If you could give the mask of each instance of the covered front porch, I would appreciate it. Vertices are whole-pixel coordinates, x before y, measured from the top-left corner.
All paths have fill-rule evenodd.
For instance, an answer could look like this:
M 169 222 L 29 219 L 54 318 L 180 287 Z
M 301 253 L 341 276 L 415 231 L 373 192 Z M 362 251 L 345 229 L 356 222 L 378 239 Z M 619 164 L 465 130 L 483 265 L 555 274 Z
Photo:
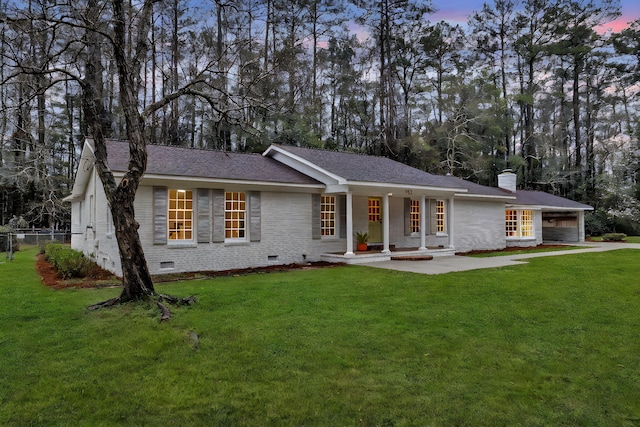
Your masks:
M 454 225 L 452 220 L 454 213 L 454 200 L 452 192 L 432 189 L 386 187 L 374 192 L 371 188 L 360 188 L 352 185 L 346 193 L 325 193 L 320 196 L 322 233 L 322 239 L 332 240 L 339 235 L 344 245 L 344 251 L 333 251 L 322 254 L 321 259 L 325 261 L 355 264 L 390 260 L 395 257 L 420 257 L 452 255 L 455 253 L 454 243 Z M 356 234 L 368 233 L 368 250 L 357 250 Z M 336 218 L 334 230 L 330 228 L 332 218 Z M 336 211 L 334 215 L 330 210 L 334 203 Z

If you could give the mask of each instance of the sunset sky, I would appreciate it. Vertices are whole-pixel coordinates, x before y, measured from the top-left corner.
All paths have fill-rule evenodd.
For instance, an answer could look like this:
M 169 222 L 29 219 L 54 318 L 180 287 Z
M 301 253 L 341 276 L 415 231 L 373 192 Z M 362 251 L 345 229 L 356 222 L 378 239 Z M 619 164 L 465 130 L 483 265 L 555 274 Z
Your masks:
M 439 11 L 429 16 L 429 21 L 436 22 L 443 20 L 453 23 L 464 24 L 472 11 L 481 10 L 483 3 L 487 0 L 432 0 L 432 3 Z M 622 15 L 619 19 L 608 24 L 605 28 L 596 30 L 601 33 L 610 29 L 613 31 L 619 31 L 627 26 L 628 22 L 633 21 L 640 18 L 640 0 L 620 0 Z

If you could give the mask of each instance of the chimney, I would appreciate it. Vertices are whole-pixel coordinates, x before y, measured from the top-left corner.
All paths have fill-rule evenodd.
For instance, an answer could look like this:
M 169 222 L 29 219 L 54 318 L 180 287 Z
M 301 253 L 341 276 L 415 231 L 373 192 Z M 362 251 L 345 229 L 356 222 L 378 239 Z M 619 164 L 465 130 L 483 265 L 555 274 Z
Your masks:
M 516 192 L 517 178 L 517 174 L 513 173 L 511 169 L 505 169 L 502 173 L 498 175 L 498 187 L 506 190 L 512 192 Z

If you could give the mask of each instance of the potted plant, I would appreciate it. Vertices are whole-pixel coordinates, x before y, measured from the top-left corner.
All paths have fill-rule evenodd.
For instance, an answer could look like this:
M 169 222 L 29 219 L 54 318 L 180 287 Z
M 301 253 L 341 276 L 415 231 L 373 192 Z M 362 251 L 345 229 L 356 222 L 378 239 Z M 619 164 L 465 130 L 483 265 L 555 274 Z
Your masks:
M 368 232 L 357 232 L 356 234 L 357 246 L 357 250 L 360 251 L 367 251 L 367 245 L 368 239 L 369 237 Z

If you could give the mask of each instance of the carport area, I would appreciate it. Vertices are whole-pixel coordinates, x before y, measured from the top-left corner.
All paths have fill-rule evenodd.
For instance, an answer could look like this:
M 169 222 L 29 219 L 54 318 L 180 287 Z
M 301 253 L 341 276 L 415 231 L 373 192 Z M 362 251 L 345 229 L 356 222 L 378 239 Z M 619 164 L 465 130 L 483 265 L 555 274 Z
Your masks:
M 542 236 L 543 242 L 555 242 L 572 243 L 581 241 L 582 220 L 583 216 L 582 212 L 578 211 L 546 211 L 542 210 Z

